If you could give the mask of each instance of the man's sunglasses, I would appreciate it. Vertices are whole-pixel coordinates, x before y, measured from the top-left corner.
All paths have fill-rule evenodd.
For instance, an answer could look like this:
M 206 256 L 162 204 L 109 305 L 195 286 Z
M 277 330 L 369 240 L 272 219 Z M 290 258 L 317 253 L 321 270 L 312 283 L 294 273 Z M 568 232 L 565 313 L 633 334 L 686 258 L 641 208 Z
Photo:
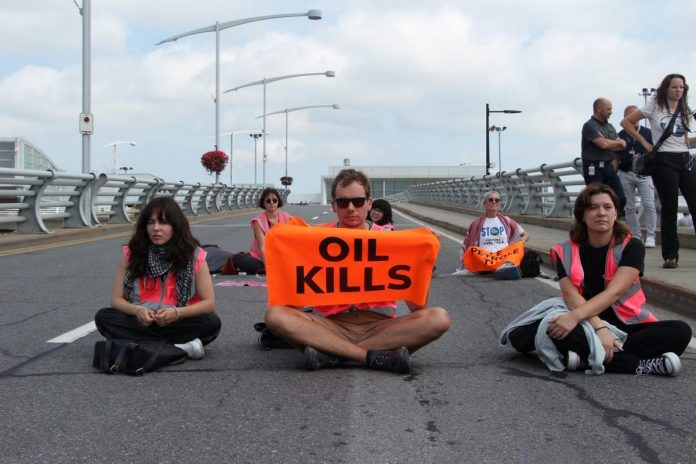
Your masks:
M 487 201 L 491 203 L 500 203 L 500 198 L 488 198 Z
M 335 198 L 334 201 L 339 208 L 344 209 L 348 207 L 351 202 L 355 208 L 363 207 L 367 199 L 366 197 L 356 197 L 354 198 Z
M 265 201 L 266 204 L 274 203 L 278 203 L 278 199 L 274 197 L 268 197 L 270 198 L 266 198 Z

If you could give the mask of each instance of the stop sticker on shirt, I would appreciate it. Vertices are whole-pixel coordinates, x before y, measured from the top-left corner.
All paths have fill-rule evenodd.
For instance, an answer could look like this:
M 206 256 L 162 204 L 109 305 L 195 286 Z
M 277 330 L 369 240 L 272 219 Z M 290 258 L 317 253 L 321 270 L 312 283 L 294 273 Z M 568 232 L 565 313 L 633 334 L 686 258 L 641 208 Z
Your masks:
M 378 231 L 325 227 L 313 227 L 294 217 L 288 224 L 277 224 L 269 232 L 265 239 L 266 267 L 269 305 L 290 305 L 303 306 L 364 303 L 378 301 L 401 300 L 411 301 L 417 304 L 425 304 L 433 268 L 439 249 L 439 240 L 429 229 L 422 228 L 399 231 Z

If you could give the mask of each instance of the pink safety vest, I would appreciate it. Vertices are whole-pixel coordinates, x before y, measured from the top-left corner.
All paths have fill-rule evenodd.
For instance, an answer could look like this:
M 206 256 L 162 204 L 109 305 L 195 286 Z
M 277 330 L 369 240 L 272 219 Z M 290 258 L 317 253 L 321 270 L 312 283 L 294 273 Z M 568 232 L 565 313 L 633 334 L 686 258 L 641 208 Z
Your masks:
M 626 324 L 657 322 L 657 318 L 649 311 L 643 307 L 647 299 L 642 291 L 639 277 L 637 276 L 625 293 L 611 306 L 618 318 Z M 584 271 L 581 264 L 578 244 L 567 240 L 552 246 L 551 255 L 555 263 L 560 259 L 565 271 L 571 282 L 582 295 L 584 291 L 583 283 L 584 277 Z M 606 259 L 604 278 L 605 288 L 615 275 L 624 249 L 631 238 L 630 234 L 619 244 L 615 245 L 613 237 L 610 243 Z
M 176 290 L 176 272 L 169 272 L 165 276 L 157 277 L 142 276 L 135 280 L 133 291 L 130 302 L 134 304 L 144 306 L 155 311 L 167 306 L 176 306 L 178 298 Z M 200 296 L 197 294 L 195 286 L 195 276 L 199 271 L 202 264 L 205 261 L 206 251 L 201 248 L 197 247 L 194 253 L 194 279 L 192 283 L 192 296 L 188 303 L 189 305 L 200 301 Z M 124 255 L 126 260 L 130 261 L 130 250 L 128 246 L 124 246 Z M 162 284 L 164 280 L 164 287 Z
M 369 310 L 382 315 L 392 318 L 396 318 L 396 301 L 383 301 L 381 302 L 375 302 L 348 304 L 330 305 L 317 306 L 313 309 L 327 316 L 330 316 L 338 314 L 348 310 Z M 373 223 L 369 230 L 377 231 L 391 230 Z M 337 227 L 337 223 L 331 223 L 323 225 L 326 227 Z
M 260 227 L 264 234 L 267 234 L 271 226 L 265 211 L 252 219 L 251 222 L 252 226 L 256 222 Z M 262 261 L 261 245 L 254 234 L 249 253 L 252 257 Z M 288 222 L 290 218 L 289 214 L 282 211 L 278 211 L 278 224 L 284 224 Z

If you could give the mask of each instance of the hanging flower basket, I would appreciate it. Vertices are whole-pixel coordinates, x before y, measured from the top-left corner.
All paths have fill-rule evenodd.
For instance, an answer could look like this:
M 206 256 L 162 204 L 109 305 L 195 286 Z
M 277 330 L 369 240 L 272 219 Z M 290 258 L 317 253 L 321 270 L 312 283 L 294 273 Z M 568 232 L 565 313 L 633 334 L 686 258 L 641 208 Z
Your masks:
M 293 181 L 293 178 L 289 176 L 284 176 L 280 178 L 281 184 L 284 186 L 288 186 L 292 185 Z
M 202 155 L 201 159 L 201 163 L 208 173 L 212 175 L 213 173 L 218 174 L 224 170 L 228 162 L 229 158 L 225 153 L 219 150 L 210 151 Z

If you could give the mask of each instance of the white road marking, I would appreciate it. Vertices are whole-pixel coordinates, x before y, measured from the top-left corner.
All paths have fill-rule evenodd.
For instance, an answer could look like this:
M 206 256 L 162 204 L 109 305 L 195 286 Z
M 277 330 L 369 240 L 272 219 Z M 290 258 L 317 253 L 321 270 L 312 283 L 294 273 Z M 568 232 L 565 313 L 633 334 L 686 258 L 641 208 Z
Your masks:
M 321 213 L 323 214 L 327 214 L 331 211 L 325 211 L 323 212 Z
M 65 333 L 47 341 L 47 343 L 71 343 L 83 337 L 88 335 L 96 330 L 96 326 L 93 320 L 91 322 Z
M 312 217 L 311 220 L 318 220 L 319 218 L 319 216 L 314 216 L 316 217 Z

